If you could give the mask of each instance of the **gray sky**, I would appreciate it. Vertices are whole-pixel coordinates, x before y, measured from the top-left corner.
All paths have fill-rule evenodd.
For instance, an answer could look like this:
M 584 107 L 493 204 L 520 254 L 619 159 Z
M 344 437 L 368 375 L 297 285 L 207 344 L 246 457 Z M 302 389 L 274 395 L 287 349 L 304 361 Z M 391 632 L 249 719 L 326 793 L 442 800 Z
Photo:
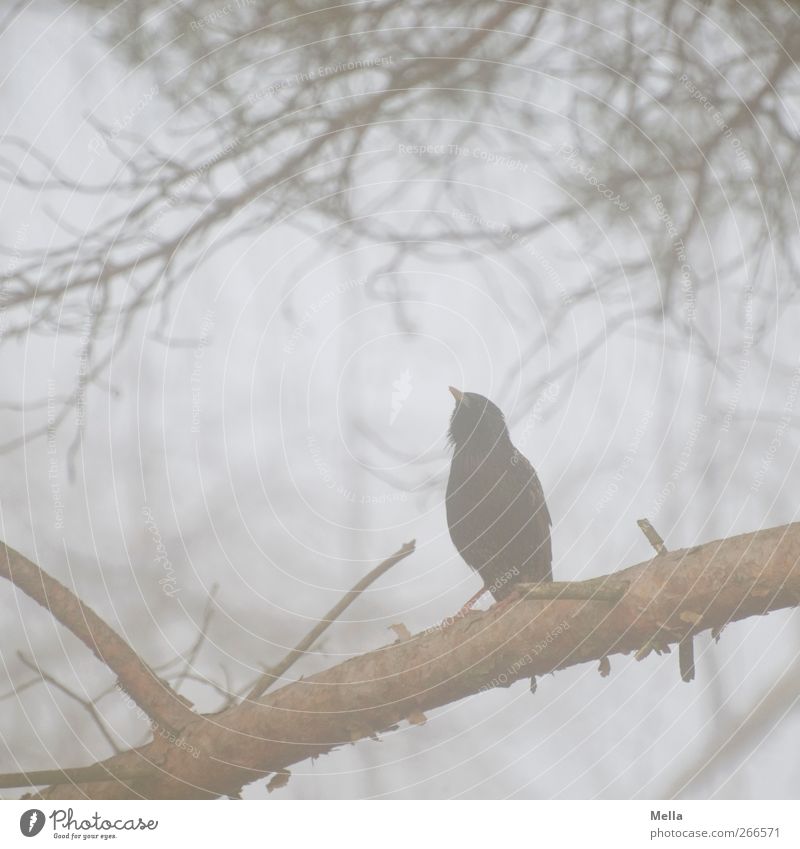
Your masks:
M 454 612 L 479 586 L 449 541 L 443 506 L 451 384 L 489 395 L 506 411 L 515 441 L 538 469 L 553 517 L 555 578 L 578 579 L 613 571 L 651 556 L 635 519 L 648 516 L 672 548 L 795 520 L 797 508 L 791 477 L 798 447 L 795 406 L 797 355 L 793 297 L 769 260 L 749 253 L 748 237 L 760 213 L 734 197 L 729 215 L 698 220 L 687 247 L 693 280 L 743 254 L 748 264 L 702 288 L 678 287 L 677 326 L 652 311 L 662 298 L 658 257 L 642 274 L 626 276 L 624 262 L 652 246 L 651 232 L 661 227 L 663 254 L 672 250 L 668 223 L 640 182 L 618 193 L 638 214 L 611 202 L 582 206 L 596 189 L 575 170 L 586 161 L 561 150 L 578 124 L 643 169 L 645 148 L 604 136 L 606 124 L 570 113 L 572 86 L 593 92 L 577 68 L 593 51 L 574 53 L 555 22 L 549 68 L 574 67 L 574 78 L 534 83 L 523 58 L 502 71 L 479 123 L 471 119 L 459 153 L 448 150 L 468 117 L 456 102 L 439 113 L 424 106 L 376 124 L 347 192 L 356 212 L 378 225 L 419 233 L 450 231 L 381 274 L 394 255 L 394 242 L 361 234 L 353 219 L 326 225 L 318 196 L 230 241 L 224 228 L 198 249 L 169 302 L 145 308 L 126 324 L 113 307 L 91 353 L 112 354 L 106 369 L 61 426 L 0 455 L 0 526 L 5 540 L 71 586 L 154 664 L 185 654 L 194 639 L 211 586 L 220 584 L 208 640 L 195 663 L 196 674 L 239 687 L 277 659 L 373 564 L 413 537 L 419 549 L 360 598 L 293 674 L 305 674 L 392 641 L 393 622 L 420 631 Z M 520 682 L 435 711 L 424 727 L 408 727 L 301 765 L 276 797 L 654 798 L 675 791 L 674 783 L 737 716 L 752 710 L 797 656 L 800 633 L 796 611 L 729 625 L 716 645 L 706 633 L 696 639 L 697 679 L 683 685 L 675 656 L 613 657 L 607 679 L 587 665 L 542 679 L 534 696 Z M 176 114 L 158 65 L 131 63 L 88 25 L 92 14 L 54 2 L 24 15 L 2 38 L 3 103 L 8 125 L 2 160 L 35 175 L 12 137 L 32 142 L 78 183 L 116 182 L 105 193 L 49 192 L 4 184 L 0 228 L 11 275 L 18 251 L 66 245 L 125 206 L 118 163 L 86 119 L 90 112 L 126 137 L 127 132 L 167 149 L 190 117 Z M 2 411 L 7 439 L 48 424 L 85 367 L 91 314 L 77 310 L 77 332 L 30 333 L 3 343 L 2 399 L 44 407 Z M 79 707 L 51 688 L 38 685 L 0 712 L 0 760 L 8 770 L 85 763 L 110 751 Z M 15 655 L 20 650 L 92 697 L 113 684 L 106 671 L 32 603 L 15 604 L 3 589 L 2 692 L 33 677 Z M 682 791 L 687 797 L 796 797 L 798 768 L 783 752 L 799 730 L 793 709 Z M 99 702 L 120 746 L 141 742 L 147 729 L 113 693 Z M 207 190 L 218 198 L 247 183 L 277 150 L 255 149 L 252 173 L 222 167 Z M 580 211 L 523 242 L 519 223 L 546 217 L 567 202 Z M 190 159 L 197 144 L 218 131 L 218 149 L 228 143 L 227 124 L 208 123 L 173 151 Z M 258 76 L 265 86 L 315 62 L 290 56 Z M 666 110 L 683 127 L 704 127 L 690 91 L 685 106 Z M 159 237 L 186 224 L 177 203 L 156 218 Z M 219 704 L 214 691 L 189 681 L 185 691 L 204 710 Z M 254 90 L 247 67 L 231 83 L 240 103 Z M 122 302 L 142 282 L 135 269 L 113 295 Z M 200 88 L 211 59 L 186 71 Z M 445 152 L 409 153 L 404 145 L 442 145 Z M 721 169 L 706 192 L 730 192 Z M 519 99 L 542 123 L 518 121 Z M 617 262 L 621 274 L 609 289 L 602 273 Z M 677 218 L 682 185 L 676 177 L 671 213 Z M 8 311 L 8 321 L 28 321 L 33 312 Z M 229 223 L 259 218 L 257 205 Z M 732 144 L 728 167 L 743 167 Z M 478 227 L 482 239 L 455 238 Z M 262 781 L 245 795 L 263 798 Z

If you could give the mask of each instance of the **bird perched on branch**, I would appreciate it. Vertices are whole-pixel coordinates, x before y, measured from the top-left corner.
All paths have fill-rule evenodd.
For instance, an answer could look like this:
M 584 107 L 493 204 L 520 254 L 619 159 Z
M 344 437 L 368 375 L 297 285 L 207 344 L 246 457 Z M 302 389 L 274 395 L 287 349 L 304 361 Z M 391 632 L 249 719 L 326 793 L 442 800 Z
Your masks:
M 499 602 L 512 597 L 516 584 L 552 581 L 551 520 L 538 476 L 530 463 L 512 443 L 502 410 L 484 396 L 449 387 L 456 403 L 450 422 L 449 441 L 454 449 L 446 495 L 447 520 L 452 541 L 467 564 L 478 573 L 484 586 L 464 607 L 465 612 L 487 591 Z

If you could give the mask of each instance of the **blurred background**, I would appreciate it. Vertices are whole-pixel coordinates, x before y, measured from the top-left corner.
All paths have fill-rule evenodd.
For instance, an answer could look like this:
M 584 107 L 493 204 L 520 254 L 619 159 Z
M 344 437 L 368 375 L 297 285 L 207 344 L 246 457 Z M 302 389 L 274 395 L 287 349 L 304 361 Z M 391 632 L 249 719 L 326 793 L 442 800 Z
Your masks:
M 796 187 L 800 178 L 800 9 L 792 2 L 654 0 L 640 3 L 379 0 L 325 8 L 307 1 L 9 0 L 0 17 L 3 131 L 0 141 L 0 530 L 2 538 L 73 589 L 202 710 L 216 710 L 284 654 L 373 565 L 414 537 L 418 550 L 365 592 L 288 677 L 308 674 L 392 641 L 394 622 L 421 631 L 455 612 L 480 584 L 449 542 L 444 509 L 451 385 L 488 395 L 506 412 L 514 441 L 538 469 L 552 513 L 555 579 L 580 579 L 607 573 L 652 556 L 635 520 L 648 517 L 671 549 L 795 521 L 800 372 Z M 584 665 L 544 678 L 533 696 L 524 682 L 449 705 L 415 725 L 293 767 L 291 781 L 270 798 L 795 798 L 800 790 L 800 765 L 785 754 L 800 732 L 800 618 L 792 610 L 728 626 L 716 644 L 707 633 L 696 638 L 697 680 L 683 685 L 675 656 L 612 657 L 609 678 Z M 0 762 L 3 771 L 82 765 L 148 739 L 148 725 L 115 690 L 112 675 L 42 609 L 0 586 Z M 267 797 L 262 780 L 245 789 L 246 798 Z

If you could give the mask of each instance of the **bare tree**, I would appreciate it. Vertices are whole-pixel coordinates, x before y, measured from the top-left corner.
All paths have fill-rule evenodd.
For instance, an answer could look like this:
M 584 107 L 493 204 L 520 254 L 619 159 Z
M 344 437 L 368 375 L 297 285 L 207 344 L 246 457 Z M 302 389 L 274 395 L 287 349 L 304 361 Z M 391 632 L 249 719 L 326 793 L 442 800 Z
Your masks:
M 117 160 L 114 179 L 98 184 L 75 180 L 24 140 L 6 137 L 3 177 L 18 186 L 62 196 L 110 197 L 118 211 L 87 231 L 72 234 L 61 216 L 65 242 L 58 248 L 4 249 L 16 259 L 4 295 L 6 310 L 19 309 L 20 320 L 5 331 L 8 338 L 30 332 L 31 322 L 73 333 L 83 333 L 87 314 L 97 335 L 110 326 L 124 333 L 125 317 L 156 302 L 166 304 L 221 247 L 252 241 L 282 222 L 353 244 L 364 239 L 394 246 L 394 257 L 372 275 L 370 291 L 375 298 L 397 298 L 390 270 L 438 245 L 470 244 L 499 251 L 531 278 L 532 296 L 548 313 L 550 334 L 581 302 L 630 302 L 610 330 L 647 315 L 677 341 L 689 338 L 717 364 L 738 352 L 739 342 L 721 350 L 697 302 L 721 287 L 734 302 L 754 298 L 761 307 L 753 334 L 759 340 L 776 317 L 769 284 L 791 288 L 798 271 L 791 241 L 797 221 L 789 185 L 797 167 L 797 130 L 792 116 L 800 26 L 793 8 L 781 4 L 722 2 L 709 11 L 682 3 L 654 2 L 641 9 L 613 4 L 584 18 L 580 4 L 461 3 L 451 6 L 395 2 L 358 4 L 345 12 L 295 2 L 235 4 L 230 10 L 210 0 L 187 7 L 136 0 L 103 17 L 97 26 L 153 84 L 131 110 L 109 123 L 89 115 L 97 130 L 86 155 Z M 462 150 L 481 161 L 540 172 L 556 192 L 503 223 L 477 209 L 458 178 Z M 552 229 L 572 226 L 581 244 L 575 251 L 588 258 L 585 278 L 556 288 L 521 244 Z M 374 212 L 414 196 L 421 179 L 427 181 L 431 222 L 405 224 Z M 386 163 L 385 150 L 397 153 L 399 132 L 406 139 L 383 189 L 368 197 L 362 188 Z M 488 113 L 508 128 L 501 152 L 469 147 L 485 137 Z M 146 109 L 166 116 L 159 135 L 136 133 L 137 120 Z M 734 228 L 730 250 L 714 250 L 715 234 Z M 624 256 L 609 245 L 610 233 L 631 241 Z M 414 152 L 429 146 L 432 126 L 440 153 Z M 569 105 L 556 115 L 552 101 L 563 96 Z M 544 343 L 538 335 L 530 340 L 530 355 Z M 530 387 L 531 402 L 541 387 Z

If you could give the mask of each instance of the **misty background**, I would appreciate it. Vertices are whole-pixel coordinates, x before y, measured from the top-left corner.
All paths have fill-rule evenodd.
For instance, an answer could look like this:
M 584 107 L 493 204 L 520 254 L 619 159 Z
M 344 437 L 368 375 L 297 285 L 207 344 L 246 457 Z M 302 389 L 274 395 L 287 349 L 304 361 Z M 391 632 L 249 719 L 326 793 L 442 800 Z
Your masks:
M 507 414 L 514 442 L 538 469 L 553 519 L 554 578 L 569 581 L 612 572 L 653 555 L 635 520 L 648 517 L 671 549 L 795 521 L 799 371 L 797 210 L 800 25 L 796 4 L 777 2 L 640 3 L 368 2 L 321 9 L 308 2 L 40 0 L 7 5 L 0 28 L 4 133 L 0 141 L 0 347 L 0 527 L 3 539 L 70 586 L 204 712 L 217 709 L 286 653 L 370 567 L 415 537 L 418 550 L 362 595 L 288 677 L 292 680 L 393 641 L 392 623 L 421 631 L 455 612 L 480 584 L 450 543 L 444 509 L 451 385 L 490 396 Z M 424 726 L 410 726 L 293 767 L 290 783 L 269 798 L 794 798 L 800 790 L 800 768 L 790 752 L 798 730 L 798 612 L 785 610 L 696 637 L 697 678 L 682 684 L 676 656 L 613 657 L 608 678 L 587 664 L 542 679 L 534 696 L 523 681 L 431 712 Z M 111 674 L 42 609 L 0 587 L 0 762 L 4 771 L 82 765 L 148 739 L 148 725 L 115 690 Z M 245 788 L 247 798 L 267 797 L 261 780 Z

